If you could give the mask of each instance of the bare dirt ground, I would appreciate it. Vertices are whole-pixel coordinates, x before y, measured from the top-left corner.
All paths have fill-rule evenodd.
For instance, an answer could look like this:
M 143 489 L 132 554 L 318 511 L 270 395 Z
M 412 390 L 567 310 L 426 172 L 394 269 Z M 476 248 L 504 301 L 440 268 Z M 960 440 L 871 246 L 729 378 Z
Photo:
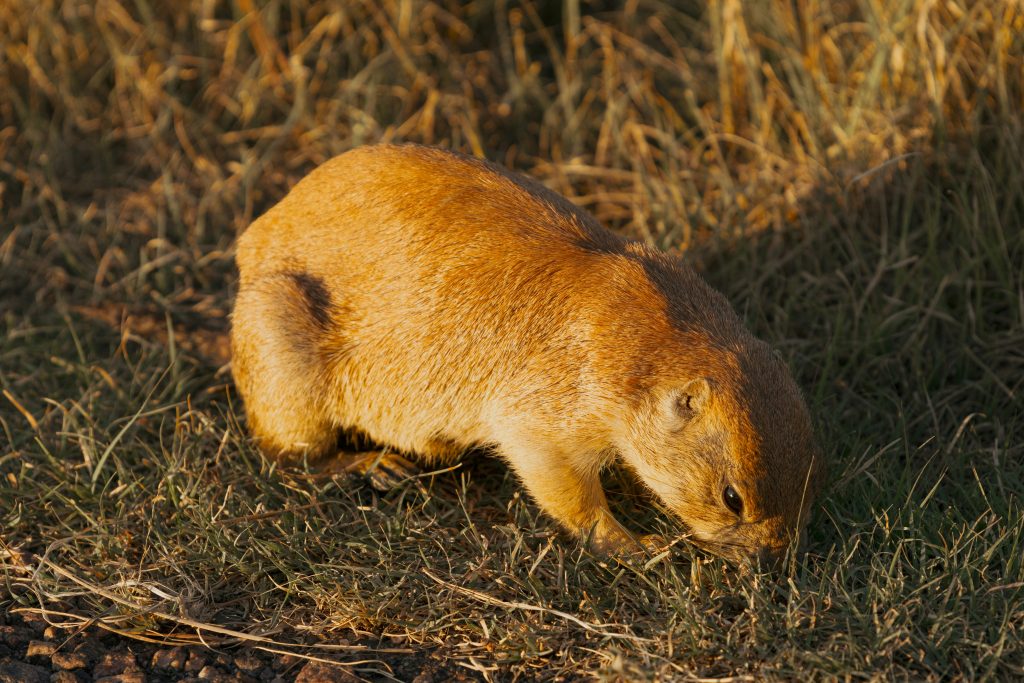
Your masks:
M 363 680 L 394 680 L 431 683 L 480 680 L 480 676 L 463 668 L 446 664 L 444 656 L 437 652 L 415 651 L 388 643 L 364 643 L 369 647 L 396 651 L 334 657 L 318 654 L 315 659 L 289 654 L 281 654 L 250 647 L 210 647 L 201 644 L 165 646 L 155 642 L 144 642 L 92 626 L 61 627 L 50 623 L 37 613 L 15 613 L 0 614 L 0 683 L 156 683 L 176 681 L 192 683 L 348 683 Z M 357 644 L 342 640 L 336 644 Z

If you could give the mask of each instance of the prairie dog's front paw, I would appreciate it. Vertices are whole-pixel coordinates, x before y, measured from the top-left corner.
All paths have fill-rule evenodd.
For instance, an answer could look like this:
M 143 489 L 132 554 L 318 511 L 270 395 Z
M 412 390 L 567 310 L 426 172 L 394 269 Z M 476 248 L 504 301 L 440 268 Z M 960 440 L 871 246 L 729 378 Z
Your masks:
M 651 557 L 662 553 L 670 547 L 671 543 L 668 539 L 659 534 L 647 534 L 639 536 L 623 532 L 618 534 L 603 537 L 599 539 L 593 538 L 591 543 L 592 549 L 603 555 L 624 558 L 632 556 Z
M 596 553 L 608 556 L 652 555 L 662 552 L 671 544 L 666 538 L 658 534 L 650 534 L 639 536 L 631 533 L 619 524 L 610 524 L 603 527 L 598 526 L 590 536 L 590 546 Z
M 589 540 L 590 549 L 599 555 L 614 556 L 632 552 L 638 549 L 637 540 L 630 533 L 618 528 L 610 529 L 595 529 Z

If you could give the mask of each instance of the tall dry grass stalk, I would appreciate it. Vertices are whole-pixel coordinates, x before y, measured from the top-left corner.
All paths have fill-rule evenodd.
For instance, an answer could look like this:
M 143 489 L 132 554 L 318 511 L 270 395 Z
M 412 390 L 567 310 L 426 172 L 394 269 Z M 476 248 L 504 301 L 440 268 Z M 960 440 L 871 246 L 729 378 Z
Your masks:
M 460 148 L 536 173 L 611 224 L 661 244 L 688 244 L 699 235 L 787 227 L 814 193 L 841 191 L 865 172 L 952 139 L 977 136 L 996 121 L 1017 120 L 1024 102 L 1024 15 L 1020 3 L 997 0 L 801 1 L 681 3 L 637 1 L 613 11 L 611 3 L 588 3 L 375 1 L 227 3 L 202 0 L 181 4 L 15 0 L 0 7 L 3 47 L 0 149 L 13 223 L 31 206 L 62 213 L 115 202 L 123 228 L 157 236 L 152 217 L 170 211 L 206 242 L 210 231 L 239 230 L 310 167 L 354 145 L 381 140 L 411 140 Z M 25 192 L 37 201 L 11 200 Z

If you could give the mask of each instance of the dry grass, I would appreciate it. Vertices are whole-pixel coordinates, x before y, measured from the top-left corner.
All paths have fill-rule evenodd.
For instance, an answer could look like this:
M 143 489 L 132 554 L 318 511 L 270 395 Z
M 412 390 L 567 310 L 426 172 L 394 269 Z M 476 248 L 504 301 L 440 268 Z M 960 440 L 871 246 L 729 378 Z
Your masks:
M 138 636 L 195 640 L 196 626 L 212 641 L 260 637 L 291 643 L 337 644 L 340 638 L 375 649 L 434 649 L 484 678 L 650 677 L 1000 679 L 1024 676 L 1024 409 L 1024 134 L 1024 9 L 997 0 L 711 3 L 509 2 L 191 2 L 179 13 L 158 2 L 10 0 L 0 6 L 0 566 L 2 608 L 62 610 Z M 743 575 L 683 545 L 650 562 L 602 563 L 557 534 L 496 462 L 478 461 L 382 497 L 339 480 L 273 470 L 248 443 L 227 378 L 202 355 L 209 332 L 176 341 L 165 329 L 223 329 L 233 287 L 234 237 L 313 166 L 359 143 L 411 139 L 488 156 L 541 178 L 615 228 L 667 248 L 684 246 L 762 336 L 779 346 L 801 377 L 835 463 L 832 489 L 811 531 L 813 554 L 778 581 Z M 613 481 L 623 507 L 652 526 L 667 523 L 629 483 Z M 94 313 L 116 317 L 122 307 L 166 323 L 113 330 Z M 355 665 L 370 678 L 385 676 L 386 663 Z

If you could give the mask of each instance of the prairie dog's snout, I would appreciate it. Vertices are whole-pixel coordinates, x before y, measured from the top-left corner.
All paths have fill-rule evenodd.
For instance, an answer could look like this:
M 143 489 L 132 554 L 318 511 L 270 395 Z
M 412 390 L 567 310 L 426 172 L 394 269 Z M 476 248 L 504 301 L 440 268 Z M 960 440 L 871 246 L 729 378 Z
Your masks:
M 634 544 L 629 532 L 610 515 L 599 480 L 599 470 L 618 456 L 681 518 L 701 545 L 732 558 L 777 554 L 804 527 L 823 472 L 806 407 L 786 367 L 745 329 L 726 301 L 681 261 L 606 231 L 588 214 L 541 185 L 491 164 L 429 147 L 381 145 L 355 149 L 318 167 L 240 237 L 237 255 L 241 281 L 232 321 L 232 367 L 254 437 L 265 452 L 280 459 L 331 456 L 340 429 L 356 429 L 380 443 L 428 463 L 444 462 L 475 445 L 491 446 L 516 472 L 539 506 L 571 531 L 591 538 L 598 549 L 615 550 Z

